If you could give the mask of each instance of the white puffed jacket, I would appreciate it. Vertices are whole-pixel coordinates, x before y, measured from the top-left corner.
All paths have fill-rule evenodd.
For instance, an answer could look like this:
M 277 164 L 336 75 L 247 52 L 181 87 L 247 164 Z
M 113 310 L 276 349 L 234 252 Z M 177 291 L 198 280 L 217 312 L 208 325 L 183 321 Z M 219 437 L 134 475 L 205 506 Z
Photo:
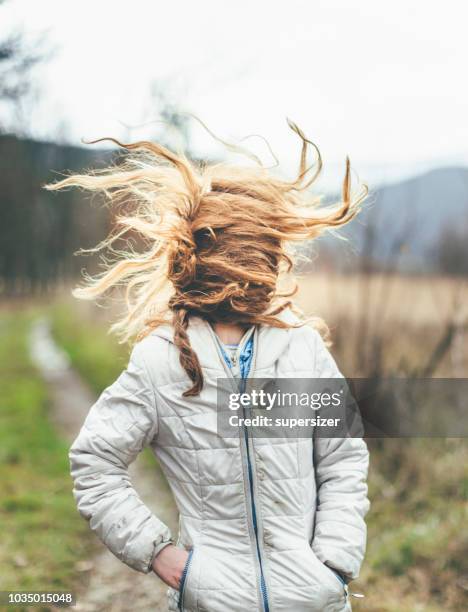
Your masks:
M 201 318 L 191 317 L 188 330 L 191 343 L 199 358 L 204 376 L 204 386 L 200 396 L 184 398 L 182 394 L 191 384 L 180 363 L 171 325 L 161 326 L 134 347 L 127 369 L 96 401 L 70 451 L 71 471 L 74 482 L 74 493 L 80 513 L 110 550 L 126 564 L 142 572 L 150 572 L 154 556 L 173 538 L 168 528 L 142 503 L 129 478 L 128 466 L 145 446 L 151 446 L 171 487 L 181 517 L 177 545 L 190 551 L 179 591 L 169 589 L 169 609 L 194 612 L 259 611 L 263 612 L 342 611 L 350 609 L 346 587 L 331 568 L 349 579 L 357 578 L 365 551 L 366 533 L 368 450 L 362 438 L 255 438 L 250 436 L 222 437 L 217 433 L 217 379 L 230 376 L 212 327 Z M 318 333 L 308 326 L 286 329 L 258 326 L 254 333 L 254 352 L 250 374 L 254 378 L 332 378 L 342 376 Z M 283 315 L 290 321 L 295 316 L 288 312 Z

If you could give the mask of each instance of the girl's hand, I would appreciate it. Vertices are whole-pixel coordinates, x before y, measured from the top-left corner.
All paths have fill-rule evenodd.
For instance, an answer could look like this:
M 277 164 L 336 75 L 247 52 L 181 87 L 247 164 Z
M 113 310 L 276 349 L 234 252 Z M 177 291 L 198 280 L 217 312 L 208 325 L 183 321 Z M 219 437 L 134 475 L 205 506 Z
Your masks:
M 166 584 L 174 589 L 179 590 L 181 577 L 189 554 L 186 550 L 179 548 L 172 544 L 169 544 L 163 548 L 155 558 L 153 562 L 153 570 Z

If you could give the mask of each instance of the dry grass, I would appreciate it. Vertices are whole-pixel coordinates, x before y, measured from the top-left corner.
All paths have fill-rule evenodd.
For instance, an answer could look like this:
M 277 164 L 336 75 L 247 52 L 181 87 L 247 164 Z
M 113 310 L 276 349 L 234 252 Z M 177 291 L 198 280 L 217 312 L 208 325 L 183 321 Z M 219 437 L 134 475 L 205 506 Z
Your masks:
M 332 322 L 338 321 L 344 317 L 357 320 L 364 311 L 374 318 L 384 315 L 387 323 L 416 327 L 428 325 L 442 325 L 455 314 L 461 320 L 468 320 L 468 280 L 437 277 L 421 277 L 389 275 L 374 275 L 370 276 L 358 275 L 343 276 L 339 275 L 313 274 L 300 278 L 300 289 L 298 300 L 302 308 L 306 311 L 315 313 Z
M 367 376 L 370 365 L 374 365 L 377 359 L 381 360 L 381 373 L 399 375 L 405 375 L 423 371 L 440 345 L 447 341 L 447 346 L 435 360 L 437 365 L 430 374 L 441 377 L 465 377 L 468 373 L 468 280 L 427 277 L 406 277 L 386 275 L 362 276 L 347 276 L 317 274 L 301 278 L 298 302 L 305 313 L 322 317 L 330 327 L 332 340 L 334 344 L 332 351 L 348 376 Z

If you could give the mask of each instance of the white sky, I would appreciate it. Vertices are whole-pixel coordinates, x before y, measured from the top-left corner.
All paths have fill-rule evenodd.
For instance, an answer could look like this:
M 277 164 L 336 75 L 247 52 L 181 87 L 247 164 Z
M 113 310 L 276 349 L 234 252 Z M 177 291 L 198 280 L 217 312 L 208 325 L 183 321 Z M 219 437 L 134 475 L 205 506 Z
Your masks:
M 106 135 L 137 138 L 154 135 L 154 125 L 128 132 L 122 124 L 135 126 L 159 117 L 149 92 L 156 82 L 166 85 L 170 102 L 201 117 L 219 136 L 235 139 L 257 132 L 266 137 L 287 169 L 297 158 L 296 139 L 289 133 L 284 117 L 292 117 L 319 146 L 326 161 L 332 168 L 348 154 L 361 177 L 393 178 L 435 165 L 468 162 L 467 114 L 468 4 L 459 0 L 296 0 L 281 1 L 261 0 L 212 1 L 106 0 L 10 0 L 0 10 L 0 31 L 19 24 L 31 36 L 46 30 L 48 45 L 57 51 L 36 76 L 40 79 L 42 96 L 31 113 L 30 128 L 35 137 L 54 138 L 61 135 L 73 143 Z M 222 152 L 198 126 L 192 132 L 194 148 L 203 155 Z M 259 142 L 251 144 L 267 163 L 270 159 L 265 147 Z

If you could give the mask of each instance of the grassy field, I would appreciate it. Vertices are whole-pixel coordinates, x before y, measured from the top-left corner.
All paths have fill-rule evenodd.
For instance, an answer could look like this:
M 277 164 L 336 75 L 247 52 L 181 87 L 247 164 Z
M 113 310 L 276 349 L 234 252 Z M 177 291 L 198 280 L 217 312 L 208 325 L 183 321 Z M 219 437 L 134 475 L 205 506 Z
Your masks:
M 468 445 L 465 440 L 396 439 L 384 441 L 370 440 L 371 464 L 369 484 L 372 507 L 368 518 L 369 534 L 367 555 L 360 580 L 352 584 L 352 590 L 364 593 L 365 599 L 353 599 L 353 609 L 377 612 L 438 612 L 442 610 L 459 611 L 468 609 L 468 534 L 464 528 L 468 518 Z M 73 311 L 68 303 L 53 310 L 55 335 L 63 346 L 67 347 L 75 365 L 89 380 L 97 391 L 115 378 L 125 363 L 129 351 L 105 333 L 104 324 L 107 320 L 99 320 L 92 308 L 79 308 Z M 419 336 L 418 326 L 412 326 L 422 352 L 431 344 L 432 336 Z M 339 363 L 343 360 L 339 343 L 332 349 Z M 308 303 L 314 301 L 314 293 L 309 293 Z M 382 333 L 391 335 L 391 330 L 385 328 Z M 406 338 L 410 346 L 415 336 Z M 431 327 L 436 330 L 436 319 Z
M 1 310 L 0 315 L 0 459 L 0 520 L 1 528 L 0 551 L 0 590 L 73 590 L 76 585 L 76 563 L 89 554 L 91 544 L 86 523 L 78 515 L 72 495 L 67 454 L 68 445 L 59 439 L 48 419 L 48 401 L 46 387 L 30 363 L 27 342 L 31 316 L 22 310 L 10 311 Z
M 429 363 L 434 365 L 429 375 L 440 377 L 466 377 L 468 372 L 468 281 L 462 278 L 406 277 L 392 275 L 350 276 L 314 274 L 300 279 L 298 298 L 298 303 L 305 313 L 323 318 L 331 328 L 335 354 L 340 358 L 340 364 L 347 376 L 367 376 L 377 361 L 382 375 L 409 376 L 425 370 Z
M 129 353 L 129 346 L 116 343 L 116 338 L 106 333 L 105 325 L 100 319 L 95 317 L 92 310 L 80 310 L 75 304 L 67 302 L 59 302 L 50 308 L 52 331 L 57 342 L 68 354 L 73 364 L 95 393 L 99 395 L 105 387 L 115 380 L 127 364 Z
M 357 610 L 414 611 L 466 610 L 468 590 L 468 567 L 467 563 L 468 535 L 463 527 L 468 520 L 468 446 L 465 440 L 451 439 L 394 439 L 385 441 L 371 440 L 369 444 L 371 455 L 369 494 L 372 504 L 368 520 L 369 533 L 367 554 L 360 581 L 367 596 Z
M 97 396 L 118 377 L 127 364 L 130 351 L 129 345 L 119 344 L 114 337 L 105 332 L 109 321 L 103 317 L 96 317 L 96 313 L 94 308 L 76 304 L 69 301 L 59 301 L 50 308 L 49 313 L 53 334 L 56 341 L 68 354 L 73 365 Z M 147 448 L 143 450 L 144 463 L 149 468 L 159 468 L 152 452 Z
M 300 278 L 298 300 L 305 309 L 314 311 L 332 321 L 338 320 L 344 316 L 357 321 L 364 313 L 373 318 L 385 316 L 385 323 L 400 324 L 414 329 L 426 325 L 439 326 L 455 315 L 460 320 L 468 318 L 468 280 L 462 277 L 458 279 L 445 277 L 423 276 L 379 275 L 344 275 L 315 273 Z

